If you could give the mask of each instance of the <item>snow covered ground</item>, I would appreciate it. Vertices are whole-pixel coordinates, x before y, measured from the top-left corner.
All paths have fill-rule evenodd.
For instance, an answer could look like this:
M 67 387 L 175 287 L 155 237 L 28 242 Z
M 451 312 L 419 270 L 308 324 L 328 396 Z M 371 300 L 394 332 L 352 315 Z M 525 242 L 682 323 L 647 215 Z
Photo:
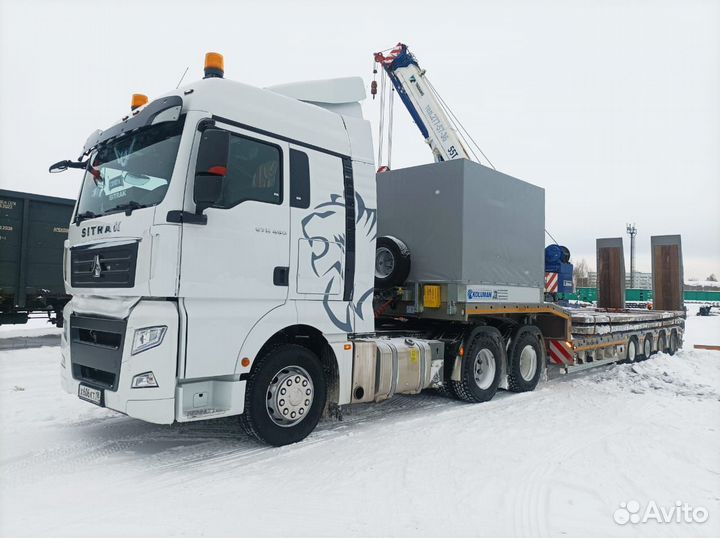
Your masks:
M 48 322 L 48 318 L 42 317 L 30 318 L 26 324 L 20 324 L 0 325 L 0 339 L 16 337 L 32 337 L 48 335 L 60 335 L 63 330 Z
M 429 393 L 356 408 L 343 422 L 326 421 L 302 444 L 270 449 L 246 437 L 233 419 L 191 425 L 159 426 L 144 423 L 90 405 L 62 392 L 59 386 L 59 347 L 0 351 L 0 535 L 5 536 L 150 536 L 157 535 L 260 536 L 411 535 L 522 536 L 720 536 L 720 352 L 694 351 L 687 347 L 673 358 L 662 354 L 642 363 L 609 367 L 546 383 L 534 392 L 521 395 L 502 393 L 485 405 L 466 405 Z M 676 501 L 707 509 L 710 518 L 705 523 L 615 523 L 613 514 L 630 500 L 671 509 Z M 700 318 L 691 311 L 687 323 L 688 343 L 720 344 L 720 316 Z

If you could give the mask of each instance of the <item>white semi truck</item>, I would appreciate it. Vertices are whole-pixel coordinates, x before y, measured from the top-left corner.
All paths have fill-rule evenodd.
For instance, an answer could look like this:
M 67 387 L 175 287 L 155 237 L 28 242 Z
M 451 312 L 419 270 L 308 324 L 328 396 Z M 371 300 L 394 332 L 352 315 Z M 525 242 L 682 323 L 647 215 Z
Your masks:
M 657 350 L 675 351 L 682 340 L 682 312 L 633 313 L 574 312 L 543 301 L 544 191 L 464 159 L 446 161 L 447 144 L 431 142 L 438 163 L 376 175 L 370 124 L 363 119 L 359 102 L 365 94 L 361 78 L 299 83 L 261 89 L 225 79 L 221 55 L 207 54 L 204 78 L 151 101 L 136 95 L 131 112 L 118 123 L 89 137 L 78 161 L 60 161 L 50 171 L 79 168 L 85 172 L 69 231 L 64 264 L 66 290 L 72 297 L 64 311 L 61 372 L 63 389 L 85 400 L 152 423 L 170 424 L 238 415 L 246 430 L 271 445 L 300 442 L 314 429 L 323 413 L 353 403 L 373 402 L 434 387 L 467 402 L 489 401 L 500 387 L 515 391 L 533 390 L 549 364 L 564 371 L 647 355 Z

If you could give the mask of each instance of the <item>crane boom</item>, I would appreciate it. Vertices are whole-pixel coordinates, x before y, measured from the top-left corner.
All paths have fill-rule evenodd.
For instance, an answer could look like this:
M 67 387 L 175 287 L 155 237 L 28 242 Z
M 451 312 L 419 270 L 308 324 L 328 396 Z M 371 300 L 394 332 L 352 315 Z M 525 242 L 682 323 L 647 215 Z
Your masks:
M 375 61 L 381 65 L 391 81 L 394 87 L 432 151 L 436 162 L 463 158 L 474 160 L 447 114 L 426 76 L 425 70 L 421 69 L 415 57 L 409 51 L 406 45 L 399 43 L 387 55 L 375 52 Z

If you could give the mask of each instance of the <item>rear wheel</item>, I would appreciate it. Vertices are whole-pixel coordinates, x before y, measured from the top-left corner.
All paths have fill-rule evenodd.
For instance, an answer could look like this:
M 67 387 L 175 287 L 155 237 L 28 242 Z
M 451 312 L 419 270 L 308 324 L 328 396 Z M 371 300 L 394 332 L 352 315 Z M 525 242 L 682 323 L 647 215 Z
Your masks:
M 275 446 L 280 446 L 300 441 L 309 435 L 317 425 L 324 407 L 326 398 L 326 381 L 319 359 L 312 351 L 300 346 L 287 344 L 279 346 L 273 349 L 259 360 L 247 381 L 244 412 L 240 419 L 245 430 L 262 441 Z
M 626 361 L 630 363 L 634 362 L 637 358 L 637 350 L 638 346 L 636 337 L 633 336 L 629 339 L 627 347 L 626 357 Z
M 652 334 L 647 334 L 643 341 L 643 345 L 641 359 L 645 359 L 649 358 L 652 354 Z
M 517 331 L 512 340 L 508 355 L 508 386 L 510 391 L 517 392 L 531 391 L 535 389 L 539 381 L 543 365 L 543 354 L 539 330 L 533 326 L 523 326 Z
M 673 355 L 677 352 L 678 348 L 678 339 L 676 331 L 672 331 L 670 335 L 668 353 L 669 355 Z
M 657 351 L 659 353 L 661 352 L 666 353 L 667 351 L 666 337 L 664 333 L 661 333 L 658 338 L 658 342 Z
M 502 343 L 502 337 L 498 330 L 492 327 L 479 327 L 473 331 L 465 348 L 461 364 L 460 381 L 451 381 L 452 389 L 455 395 L 461 400 L 474 403 L 489 401 L 495 394 L 498 387 L 502 370 L 502 364 L 505 359 L 504 347 Z

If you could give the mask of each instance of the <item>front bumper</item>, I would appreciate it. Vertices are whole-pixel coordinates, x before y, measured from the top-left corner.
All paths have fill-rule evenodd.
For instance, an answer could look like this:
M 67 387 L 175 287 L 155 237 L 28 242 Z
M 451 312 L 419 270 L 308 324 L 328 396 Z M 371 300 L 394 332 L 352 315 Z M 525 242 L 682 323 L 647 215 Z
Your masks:
M 161 424 L 169 424 L 175 421 L 175 396 L 177 372 L 178 340 L 178 317 L 177 304 L 170 301 L 147 300 L 138 302 L 126 319 L 114 319 L 100 314 L 100 309 L 94 312 L 75 312 L 73 300 L 65 307 L 64 316 L 68 327 L 64 332 L 61 345 L 62 361 L 62 386 L 66 392 L 77 395 L 79 383 L 103 390 L 105 407 L 145 421 Z M 159 325 L 168 326 L 161 345 L 136 354 L 131 354 L 134 333 L 136 329 Z M 132 380 L 136 375 L 152 371 L 159 387 L 131 388 Z

